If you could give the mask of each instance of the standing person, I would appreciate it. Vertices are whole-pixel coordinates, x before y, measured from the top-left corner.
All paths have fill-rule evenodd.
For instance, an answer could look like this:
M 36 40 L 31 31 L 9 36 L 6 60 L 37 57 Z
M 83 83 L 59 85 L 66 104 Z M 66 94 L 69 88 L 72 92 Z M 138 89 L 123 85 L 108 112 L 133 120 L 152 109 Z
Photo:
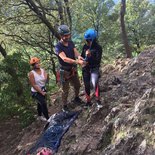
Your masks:
M 32 71 L 30 71 L 28 75 L 29 75 L 29 80 L 32 87 L 31 86 L 32 97 L 36 99 L 37 101 L 37 107 L 38 115 L 39 119 L 43 121 L 47 121 L 49 118 L 47 106 L 46 99 L 46 90 L 45 86 L 47 81 L 48 81 L 48 75 L 45 70 L 40 67 L 40 62 L 39 58 L 35 57 L 32 57 L 30 60 L 30 64 L 32 67 Z M 43 113 L 44 117 L 42 115 Z
M 60 40 L 55 47 L 55 53 L 57 54 L 60 66 L 60 79 L 62 86 L 62 97 L 63 111 L 68 111 L 68 105 L 67 101 L 69 90 L 69 84 L 71 84 L 74 88 L 75 95 L 74 102 L 78 104 L 79 103 L 81 103 L 81 99 L 79 97 L 80 82 L 78 77 L 77 68 L 77 64 L 83 65 L 85 63 L 83 59 L 77 50 L 74 44 L 70 39 L 71 37 L 71 33 L 69 27 L 66 25 L 60 25 L 58 28 L 58 32 L 61 38 Z
M 85 88 L 86 97 L 87 103 L 86 101 L 86 106 L 91 106 L 90 92 L 91 88 L 91 83 L 95 92 L 96 99 L 97 105 L 97 107 L 100 108 L 102 107 L 100 99 L 100 94 L 99 85 L 98 80 L 99 82 L 99 69 L 102 56 L 102 48 L 97 42 L 97 32 L 93 29 L 88 29 L 84 34 L 84 39 L 86 40 L 86 44 L 83 47 L 81 56 L 84 58 L 87 63 L 87 65 L 82 68 L 82 72 Z

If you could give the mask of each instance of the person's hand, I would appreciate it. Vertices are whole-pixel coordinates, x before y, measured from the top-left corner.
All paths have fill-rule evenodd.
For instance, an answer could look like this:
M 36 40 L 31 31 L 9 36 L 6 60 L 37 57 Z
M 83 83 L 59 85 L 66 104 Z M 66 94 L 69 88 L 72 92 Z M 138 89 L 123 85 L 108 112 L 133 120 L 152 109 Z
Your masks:
M 91 53 L 89 49 L 86 51 L 86 57 L 90 57 L 91 55 Z
M 83 67 L 84 67 L 89 63 L 86 61 L 85 60 L 82 66 Z
M 78 60 L 84 60 L 84 58 L 83 57 L 79 55 L 78 58 Z
M 42 91 L 41 93 L 43 96 L 47 95 L 45 94 L 47 93 Z
M 82 60 L 78 60 L 77 63 L 82 66 L 84 66 L 88 63 L 86 61 Z

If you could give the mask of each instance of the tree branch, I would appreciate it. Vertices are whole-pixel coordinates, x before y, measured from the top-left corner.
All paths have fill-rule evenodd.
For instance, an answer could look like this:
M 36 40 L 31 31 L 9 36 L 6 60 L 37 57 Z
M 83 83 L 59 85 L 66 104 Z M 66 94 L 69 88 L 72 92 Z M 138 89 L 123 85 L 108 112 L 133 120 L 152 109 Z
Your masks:
M 0 51 L 3 57 L 6 58 L 7 54 L 6 50 L 3 48 L 1 44 L 0 45 Z
M 64 0 L 66 7 L 66 9 L 69 20 L 70 29 L 71 29 L 72 23 L 72 21 L 70 9 L 68 0 Z
M 54 28 L 44 15 L 42 14 L 36 5 L 32 0 L 24 0 L 28 3 L 27 4 L 31 10 L 33 10 L 41 21 L 47 26 L 54 36 L 58 39 L 60 39 L 60 37 L 56 30 Z

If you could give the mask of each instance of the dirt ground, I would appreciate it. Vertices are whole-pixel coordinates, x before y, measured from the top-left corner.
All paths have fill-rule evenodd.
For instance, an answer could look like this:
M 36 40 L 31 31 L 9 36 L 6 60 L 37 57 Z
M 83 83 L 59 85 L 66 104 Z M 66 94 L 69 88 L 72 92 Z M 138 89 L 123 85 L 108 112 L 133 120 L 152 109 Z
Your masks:
M 22 132 L 21 134 L 22 129 L 21 128 L 18 120 L 16 119 L 18 118 L 15 118 L 11 119 L 3 121 L 0 122 L 0 154 L 9 155 L 10 153 L 8 152 L 10 152 L 16 148 L 22 136 Z

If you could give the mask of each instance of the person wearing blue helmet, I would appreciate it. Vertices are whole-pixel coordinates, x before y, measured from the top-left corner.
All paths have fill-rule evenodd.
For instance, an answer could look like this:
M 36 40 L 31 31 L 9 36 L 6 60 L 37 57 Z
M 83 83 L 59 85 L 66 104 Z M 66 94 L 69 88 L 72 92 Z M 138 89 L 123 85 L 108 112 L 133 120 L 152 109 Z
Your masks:
M 99 69 L 101 61 L 102 55 L 102 48 L 97 42 L 97 34 L 96 30 L 92 29 L 88 29 L 84 34 L 84 39 L 86 40 L 86 44 L 83 47 L 81 56 L 84 58 L 87 63 L 82 69 L 82 73 L 85 87 L 86 99 L 86 107 L 93 105 L 91 103 L 90 93 L 91 89 L 91 83 L 95 91 L 95 93 L 97 105 L 98 108 L 101 108 L 102 106 L 100 99 L 99 82 L 98 84 L 99 78 Z

